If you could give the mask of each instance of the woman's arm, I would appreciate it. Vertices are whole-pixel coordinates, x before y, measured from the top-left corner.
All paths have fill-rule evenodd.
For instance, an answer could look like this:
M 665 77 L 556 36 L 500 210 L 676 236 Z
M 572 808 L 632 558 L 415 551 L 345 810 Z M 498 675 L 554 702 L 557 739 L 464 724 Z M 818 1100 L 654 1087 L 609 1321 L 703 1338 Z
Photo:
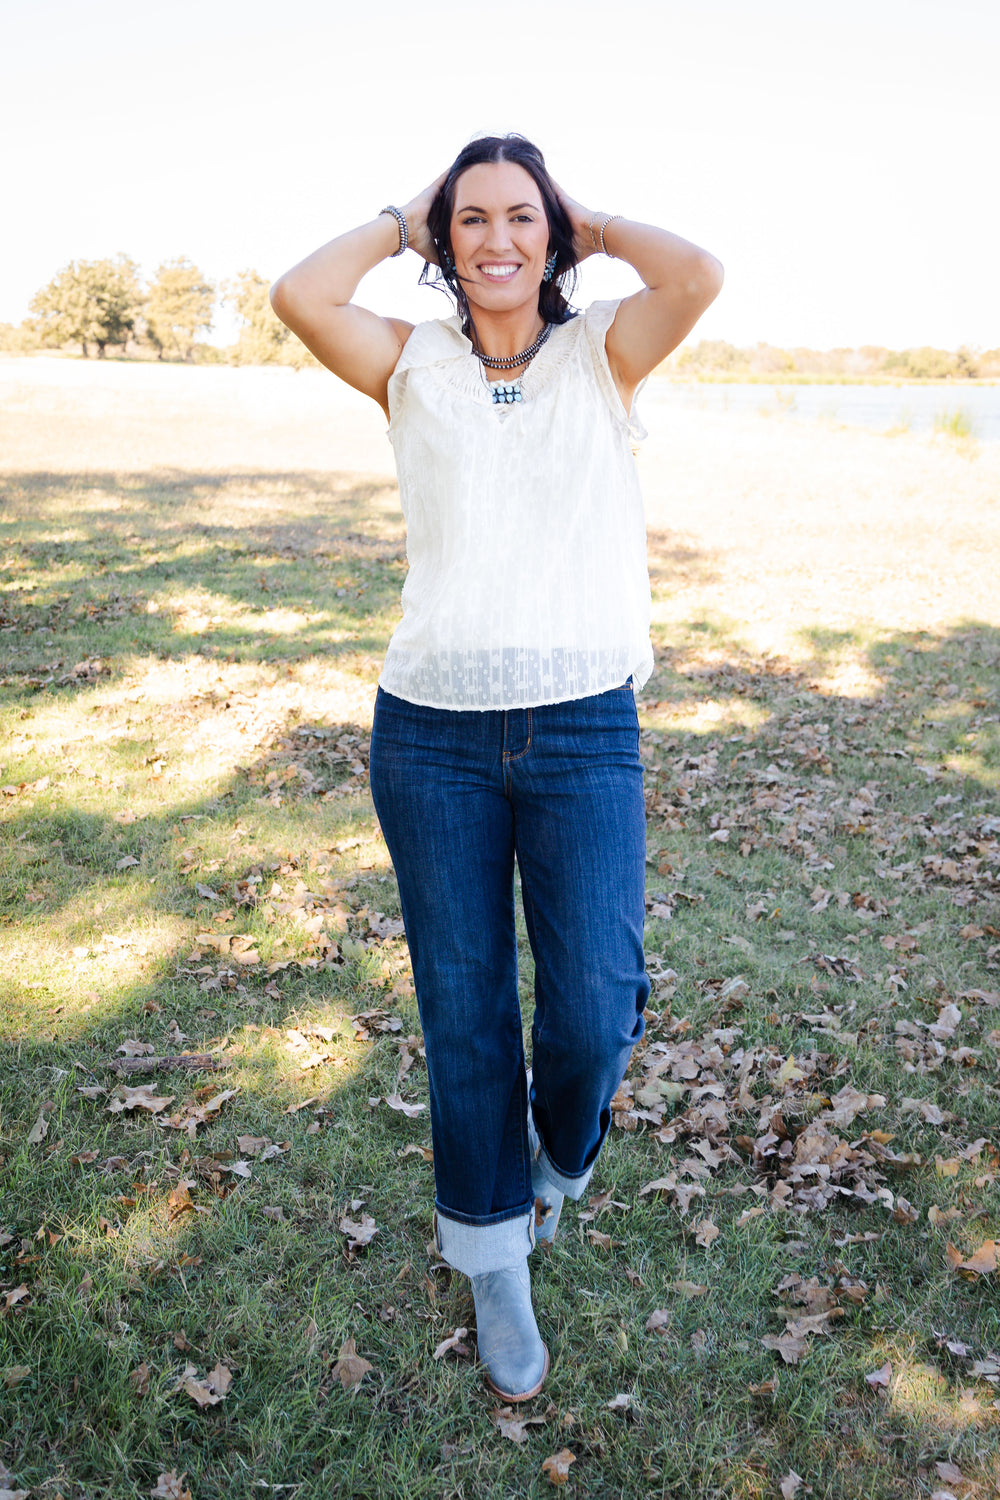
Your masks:
M 382 214 L 375 219 L 330 241 L 279 278 L 270 289 L 271 303 L 277 315 L 324 365 L 353 387 L 376 399 L 388 416 L 388 381 L 413 326 L 402 319 L 384 318 L 350 301 L 363 275 L 399 249 L 400 229 L 394 215 Z M 433 244 L 426 229 L 426 215 L 437 189 L 437 181 L 401 210 L 406 218 L 410 246 L 425 260 L 434 260 Z
M 642 290 L 623 300 L 605 340 L 608 360 L 625 407 L 629 408 L 637 386 L 687 335 L 722 288 L 723 266 L 708 252 L 670 232 L 644 224 L 615 217 L 604 230 L 604 244 L 613 256 L 631 264 L 646 284 Z M 592 224 L 599 243 L 601 226 L 607 216 L 600 212 L 593 214 L 559 191 L 573 224 L 575 244 L 581 260 L 596 252 L 589 229 Z

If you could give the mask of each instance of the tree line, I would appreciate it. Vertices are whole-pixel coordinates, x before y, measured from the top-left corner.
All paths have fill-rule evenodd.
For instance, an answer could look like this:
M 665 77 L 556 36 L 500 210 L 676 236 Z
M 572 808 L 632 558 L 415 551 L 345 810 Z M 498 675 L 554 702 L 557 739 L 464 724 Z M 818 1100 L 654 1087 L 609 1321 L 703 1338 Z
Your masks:
M 109 349 L 116 349 L 127 356 L 188 361 L 226 358 L 235 363 L 284 363 L 298 366 L 315 361 L 276 317 L 269 304 L 269 281 L 254 269 L 244 270 L 230 281 L 215 285 L 189 260 L 182 256 L 163 262 L 147 285 L 143 285 L 138 264 L 124 253 L 113 258 L 72 261 L 30 299 L 29 316 L 19 325 L 0 325 L 0 349 L 10 352 L 28 352 L 43 349 L 77 350 L 84 357 L 105 358 Z M 226 352 L 205 344 L 219 302 L 235 311 L 240 327 L 237 343 Z
M 109 347 L 135 357 L 181 360 L 222 360 L 242 364 L 315 364 L 313 358 L 274 315 L 268 299 L 269 281 L 254 269 L 243 270 L 232 280 L 216 286 L 186 257 L 163 262 L 148 285 L 143 286 L 138 265 L 124 253 L 112 258 L 72 261 L 32 297 L 29 317 L 19 325 L 0 325 L 0 349 L 9 352 L 77 348 L 84 357 L 104 358 Z M 812 378 L 843 380 L 1000 378 L 1000 349 L 981 350 L 964 347 L 954 352 L 925 346 L 898 351 L 876 346 L 819 351 L 806 348 L 781 348 L 764 343 L 743 349 L 718 339 L 679 348 L 661 367 L 662 373 L 699 378 L 753 379 Z M 237 343 L 226 351 L 205 344 L 218 301 L 236 313 L 240 325 Z
M 902 380 L 1000 378 L 1000 349 L 981 350 L 963 347 L 954 352 L 926 346 L 894 351 L 877 345 L 821 351 L 799 347 L 787 349 L 760 342 L 752 348 L 740 348 L 720 340 L 706 340 L 678 349 L 661 368 L 666 374 L 700 377 L 770 380 L 801 377 L 851 381 L 879 378 Z

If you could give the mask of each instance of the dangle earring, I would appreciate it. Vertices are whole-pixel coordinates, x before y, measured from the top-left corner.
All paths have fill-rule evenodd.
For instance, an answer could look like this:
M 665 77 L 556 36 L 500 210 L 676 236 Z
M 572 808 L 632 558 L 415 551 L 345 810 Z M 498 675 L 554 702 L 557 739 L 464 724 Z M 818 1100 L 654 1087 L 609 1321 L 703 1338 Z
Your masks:
M 557 253 L 553 252 L 551 256 L 546 261 L 542 280 L 547 283 L 552 281 L 554 275 L 557 262 Z
M 446 277 L 454 277 L 455 271 L 455 264 L 448 250 L 442 246 L 441 249 L 441 267 Z

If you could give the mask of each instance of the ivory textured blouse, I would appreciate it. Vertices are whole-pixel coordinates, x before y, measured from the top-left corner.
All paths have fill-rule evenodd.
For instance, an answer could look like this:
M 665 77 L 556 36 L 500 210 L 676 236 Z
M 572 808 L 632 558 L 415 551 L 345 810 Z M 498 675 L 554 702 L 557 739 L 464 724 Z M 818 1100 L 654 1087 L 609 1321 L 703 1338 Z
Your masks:
M 404 615 L 392 637 L 379 681 L 385 691 L 419 705 L 462 710 L 506 709 L 566 701 L 620 687 L 631 675 L 638 688 L 652 670 L 644 515 L 632 447 L 646 432 L 624 409 L 608 365 L 604 341 L 619 303 L 605 300 L 553 331 L 522 377 L 523 401 L 497 406 L 458 316 L 417 325 L 408 339 L 389 384 L 390 427 L 407 533 L 408 574 L 402 596 Z

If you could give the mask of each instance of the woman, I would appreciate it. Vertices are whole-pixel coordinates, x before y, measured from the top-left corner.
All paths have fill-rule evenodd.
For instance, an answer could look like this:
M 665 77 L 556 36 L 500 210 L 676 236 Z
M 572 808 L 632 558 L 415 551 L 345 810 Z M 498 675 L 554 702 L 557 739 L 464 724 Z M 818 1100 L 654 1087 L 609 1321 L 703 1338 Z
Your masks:
M 642 379 L 683 339 L 721 288 L 722 269 L 710 255 L 669 232 L 582 207 L 554 184 L 536 147 L 514 135 L 473 140 L 441 178 L 401 209 L 393 207 L 322 247 L 275 283 L 271 296 L 277 314 L 328 368 L 379 403 L 389 419 L 408 534 L 404 616 L 390 643 L 376 701 L 371 752 L 372 795 L 398 880 L 428 1064 L 436 1192 L 436 1238 L 442 1257 L 472 1279 L 479 1350 L 490 1388 L 508 1402 L 524 1400 L 539 1391 L 550 1362 L 532 1311 L 526 1256 L 554 1235 L 563 1198 L 583 1195 L 608 1128 L 612 1100 L 642 1029 L 648 987 L 643 960 L 645 828 L 634 693 L 652 670 L 644 523 L 630 442 L 641 434 L 631 406 Z M 456 297 L 459 315 L 418 325 L 366 311 L 351 300 L 366 271 L 409 248 L 431 266 Z M 573 315 L 564 296 L 582 259 L 599 252 L 629 261 L 645 284 L 635 295 Z M 513 880 L 516 861 L 535 970 L 532 1073 L 525 1070 L 518 999 Z

